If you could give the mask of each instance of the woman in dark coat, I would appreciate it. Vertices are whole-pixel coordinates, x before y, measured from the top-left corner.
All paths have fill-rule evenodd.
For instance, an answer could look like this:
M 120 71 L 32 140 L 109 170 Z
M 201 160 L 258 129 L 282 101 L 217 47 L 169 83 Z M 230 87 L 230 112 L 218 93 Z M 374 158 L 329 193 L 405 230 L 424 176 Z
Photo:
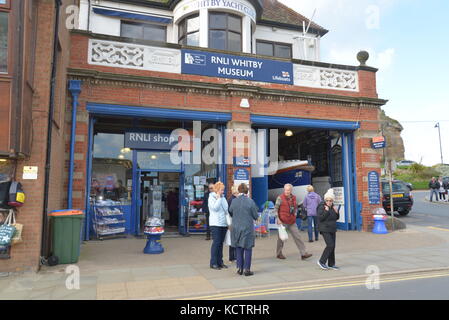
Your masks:
M 232 224 L 231 241 L 232 247 L 236 248 L 238 274 L 248 276 L 255 274 L 250 271 L 251 266 L 252 250 L 255 244 L 255 240 L 254 221 L 258 219 L 258 208 L 254 201 L 247 196 L 248 192 L 248 188 L 246 184 L 242 183 L 238 188 L 238 190 L 241 195 L 234 199 L 229 210 L 233 218 Z
M 325 270 L 329 269 L 336 270 L 340 270 L 335 264 L 335 254 L 336 234 L 337 228 L 336 223 L 339 218 L 339 214 L 335 208 L 333 202 L 335 198 L 332 188 L 324 195 L 324 201 L 319 204 L 317 210 L 318 220 L 319 218 L 318 228 L 324 239 L 326 244 L 326 247 L 320 259 L 317 263 L 321 269 Z

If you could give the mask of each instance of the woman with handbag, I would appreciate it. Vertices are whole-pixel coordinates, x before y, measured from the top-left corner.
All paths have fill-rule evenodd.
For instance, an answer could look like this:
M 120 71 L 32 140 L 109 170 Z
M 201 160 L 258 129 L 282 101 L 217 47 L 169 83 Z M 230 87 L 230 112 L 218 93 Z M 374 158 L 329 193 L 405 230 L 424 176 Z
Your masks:
M 237 266 L 239 275 L 251 276 L 254 274 L 251 270 L 252 250 L 255 244 L 255 240 L 254 221 L 258 219 L 258 208 L 254 201 L 248 197 L 248 187 L 245 183 L 241 183 L 238 188 L 239 196 L 233 200 L 229 210 L 233 217 L 233 228 L 231 234 L 231 238 L 232 246 L 236 248 Z
M 230 198 L 228 199 L 228 203 L 229 209 L 231 205 L 233 200 L 236 199 L 239 195 L 238 186 L 234 185 L 233 185 L 231 189 L 232 194 Z M 231 245 L 229 247 L 229 261 L 232 262 L 236 260 L 236 248 Z M 232 211 L 231 213 L 228 209 L 229 213 L 228 222 L 228 226 L 231 226 L 232 220 Z M 231 232 L 232 234 L 232 229 Z
M 330 269 L 335 270 L 340 270 L 335 264 L 335 256 L 336 234 L 337 228 L 336 223 L 339 218 L 339 213 L 335 208 L 333 202 L 335 198 L 332 188 L 324 195 L 324 202 L 320 203 L 317 209 L 317 213 L 319 220 L 319 230 L 325 240 L 326 246 L 321 257 L 317 262 L 321 269 L 326 270 Z
M 223 268 L 228 268 L 223 262 L 223 246 L 228 226 L 226 216 L 228 213 L 228 204 L 224 195 L 225 185 L 221 182 L 217 182 L 213 188 L 213 192 L 210 193 L 208 201 L 210 228 L 212 236 L 212 240 L 210 266 L 212 269 L 219 270 Z
M 308 192 L 303 202 L 302 207 L 306 212 L 307 219 L 308 223 L 308 232 L 309 242 L 313 242 L 313 229 L 315 234 L 315 241 L 318 241 L 318 235 L 319 233 L 318 226 L 317 207 L 322 201 L 321 197 L 316 193 L 314 191 L 314 187 L 310 185 L 306 188 Z M 313 228 L 312 227 L 313 222 Z

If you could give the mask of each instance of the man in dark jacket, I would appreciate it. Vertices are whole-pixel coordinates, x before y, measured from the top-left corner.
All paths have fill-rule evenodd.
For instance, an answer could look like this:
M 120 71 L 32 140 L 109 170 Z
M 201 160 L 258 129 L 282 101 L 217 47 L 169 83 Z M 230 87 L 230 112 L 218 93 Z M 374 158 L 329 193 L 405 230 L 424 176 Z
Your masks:
M 317 213 L 319 221 L 318 226 L 320 232 L 325 240 L 326 246 L 320 259 L 317 263 L 321 269 L 325 270 L 329 269 L 336 270 L 340 270 L 335 264 L 335 256 L 336 234 L 337 228 L 336 224 L 339 219 L 339 214 L 335 208 L 333 202 L 335 197 L 331 188 L 324 196 L 324 202 L 320 203 L 317 209 Z
M 433 176 L 430 182 L 429 181 L 430 195 L 430 202 L 434 201 L 433 200 L 433 195 L 435 194 L 436 201 L 438 201 L 438 198 L 439 190 L 441 186 L 437 179 L 434 177 Z
M 209 195 L 212 191 L 213 193 L 213 188 L 214 184 L 212 183 L 211 182 L 208 186 L 208 189 L 204 194 L 203 202 L 202 207 L 202 211 L 206 216 L 207 225 L 206 238 L 205 240 L 209 240 L 211 239 L 211 235 L 209 219 L 209 208 L 208 203 Z

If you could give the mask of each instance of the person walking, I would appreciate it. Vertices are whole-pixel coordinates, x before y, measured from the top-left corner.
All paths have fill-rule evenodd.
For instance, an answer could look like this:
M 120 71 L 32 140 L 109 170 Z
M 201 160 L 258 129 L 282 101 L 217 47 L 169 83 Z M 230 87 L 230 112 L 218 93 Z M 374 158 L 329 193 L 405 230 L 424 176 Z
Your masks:
M 229 210 L 233 218 L 231 238 L 232 247 L 236 247 L 236 253 L 238 274 L 247 276 L 251 276 L 254 274 L 251 270 L 252 253 L 252 249 L 255 245 L 255 240 L 254 221 L 258 219 L 258 208 L 254 201 L 248 197 L 248 187 L 244 182 L 238 186 L 238 191 L 240 195 L 233 200 Z
M 208 186 L 208 188 L 204 195 L 202 207 L 202 212 L 205 214 L 206 218 L 207 227 L 206 232 L 206 239 L 204 240 L 210 240 L 211 238 L 210 233 L 211 233 L 210 229 L 209 212 L 208 201 L 210 193 L 212 193 L 214 184 L 212 183 L 211 182 Z
M 446 182 L 444 178 L 443 181 L 443 186 L 445 190 L 445 195 L 448 195 L 447 200 L 445 201 L 449 202 L 449 192 L 448 194 L 449 186 L 449 180 L 446 180 Z
M 314 192 L 314 187 L 310 185 L 306 188 L 308 192 L 303 202 L 303 208 L 307 211 L 308 228 L 308 232 L 309 242 L 313 242 L 313 230 L 315 234 L 315 241 L 318 241 L 319 235 L 318 224 L 317 209 L 318 205 L 322 202 L 321 196 Z M 311 227 L 313 222 L 313 228 Z
M 321 269 L 326 270 L 330 269 L 335 270 L 340 270 L 335 264 L 335 257 L 336 235 L 337 228 L 336 224 L 339 217 L 339 212 L 335 208 L 333 202 L 335 198 L 333 191 L 333 189 L 329 189 L 327 193 L 324 196 L 324 201 L 319 204 L 317 208 L 317 213 L 319 221 L 318 228 L 325 241 L 326 245 L 321 257 L 317 262 L 317 263 Z
M 228 205 L 230 209 L 232 202 L 232 201 L 238 197 L 240 193 L 239 194 L 238 187 L 235 185 L 233 185 L 231 189 L 231 196 L 228 200 Z M 236 248 L 232 246 L 232 243 L 230 247 L 229 245 L 229 261 L 232 262 L 236 260 Z M 231 217 L 233 217 L 232 211 L 228 210 Z M 232 236 L 232 226 L 230 227 L 231 233 L 231 238 Z
M 172 190 L 171 189 L 167 195 L 167 207 L 169 214 L 169 222 L 171 226 L 178 226 L 179 222 L 179 189 L 175 189 L 174 191 Z
M 284 187 L 284 193 L 277 197 L 275 205 L 275 212 L 278 224 L 283 225 L 293 238 L 300 252 L 301 258 L 303 260 L 310 258 L 312 254 L 307 253 L 305 246 L 303 242 L 300 238 L 300 234 L 298 228 L 296 224 L 296 215 L 298 208 L 298 204 L 296 198 L 292 193 L 293 186 L 290 184 L 286 184 Z M 278 259 L 286 259 L 282 252 L 284 241 L 281 240 L 278 235 L 276 255 Z
M 228 203 L 224 196 L 224 184 L 221 182 L 217 182 L 213 187 L 213 192 L 209 194 L 208 204 L 210 217 L 209 217 L 212 239 L 210 266 L 212 269 L 219 270 L 223 268 L 228 268 L 223 262 L 223 245 L 228 227 L 226 219 L 226 214 L 228 214 Z
M 443 180 L 441 177 L 438 180 L 439 186 L 440 184 L 439 193 L 439 197 L 440 195 L 439 200 L 442 201 L 446 201 L 446 194 L 445 196 L 446 191 L 444 187 Z
M 433 202 L 433 196 L 434 194 L 437 202 L 438 200 L 438 195 L 440 186 L 438 181 L 437 181 L 435 177 L 432 177 L 431 181 L 429 182 L 430 194 L 430 202 Z

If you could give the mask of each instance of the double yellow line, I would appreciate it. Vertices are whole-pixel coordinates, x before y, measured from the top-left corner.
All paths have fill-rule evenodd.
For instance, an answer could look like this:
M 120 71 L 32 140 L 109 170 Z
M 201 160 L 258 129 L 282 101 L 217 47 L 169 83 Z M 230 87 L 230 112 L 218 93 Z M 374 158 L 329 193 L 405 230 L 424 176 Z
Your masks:
M 366 279 L 362 280 L 358 280 L 342 282 L 338 282 L 330 284 L 322 284 L 299 286 L 258 290 L 242 292 L 237 292 L 225 294 L 218 294 L 206 296 L 183 298 L 179 300 L 219 300 L 240 298 L 272 295 L 296 292 L 301 292 L 318 290 L 340 288 L 347 287 L 362 286 L 366 285 L 367 281 Z M 424 275 L 423 274 L 419 275 L 399 276 L 396 278 L 393 276 L 383 276 L 387 278 L 382 279 L 382 275 L 380 275 L 379 284 L 424 279 L 438 278 L 445 277 L 449 277 L 449 271 L 442 272 Z M 367 278 L 373 276 L 367 274 Z

